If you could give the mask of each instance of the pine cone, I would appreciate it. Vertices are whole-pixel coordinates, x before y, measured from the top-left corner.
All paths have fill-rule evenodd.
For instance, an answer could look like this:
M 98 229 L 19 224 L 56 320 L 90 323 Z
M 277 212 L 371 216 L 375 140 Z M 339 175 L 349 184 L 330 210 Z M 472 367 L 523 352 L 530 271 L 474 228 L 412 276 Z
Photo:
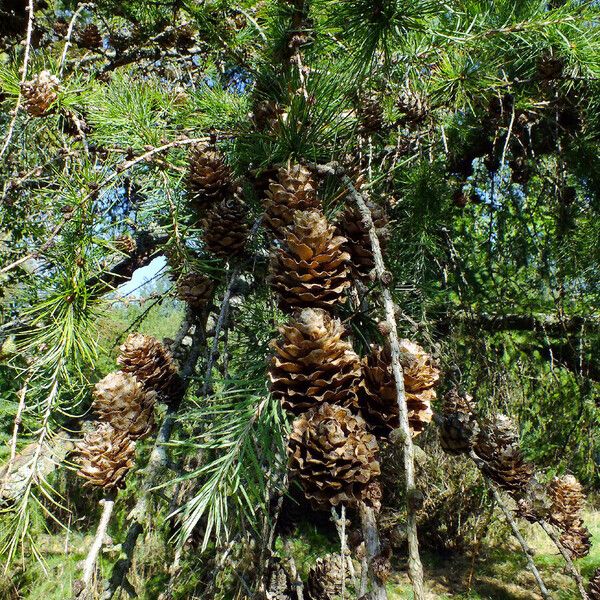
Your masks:
M 92 49 L 98 48 L 102 46 L 103 40 L 98 28 L 95 24 L 91 23 L 80 30 L 77 37 L 77 44 L 83 48 Z
M 241 198 L 236 193 L 233 197 L 224 200 L 210 212 L 204 227 L 204 240 L 208 249 L 217 256 L 227 258 L 238 256 L 244 252 L 249 232 L 247 220 L 247 207 Z
M 580 516 L 584 506 L 585 498 L 581 485 L 573 475 L 568 474 L 561 477 L 555 477 L 549 486 L 548 490 L 551 501 L 551 505 L 549 515 L 550 522 L 564 531 L 568 531 L 574 524 L 580 520 Z
M 573 559 L 583 558 L 589 554 L 591 547 L 591 535 L 588 529 L 584 526 L 582 521 L 578 521 L 575 525 L 574 523 L 569 530 L 562 533 L 560 537 L 560 542 L 569 553 Z
M 116 430 L 108 423 L 100 423 L 96 430 L 87 433 L 84 437 L 76 446 L 80 454 L 78 461 L 80 467 L 77 474 L 86 479 L 86 484 L 109 489 L 123 486 L 125 477 L 134 463 L 135 451 L 135 442 L 130 439 L 126 432 L 120 432 Z
M 535 523 L 542 519 L 547 519 L 552 504 L 551 499 L 547 492 L 547 486 L 541 484 L 534 474 L 534 476 L 528 486 L 526 491 L 523 497 L 517 499 L 517 515 L 532 523 Z
M 294 422 L 288 445 L 291 475 L 297 477 L 303 488 L 306 497 L 317 507 L 343 503 L 347 506 L 353 506 L 360 500 L 379 508 L 378 499 L 370 497 L 369 484 L 374 482 L 380 474 L 380 467 L 377 459 L 378 447 L 375 437 L 367 432 L 365 421 L 359 416 L 353 415 L 349 409 L 325 403 L 299 416 Z
M 307 600 L 335 600 L 342 592 L 342 584 L 344 577 L 346 584 L 345 586 L 348 590 L 351 580 L 351 575 L 346 561 L 342 561 L 340 554 L 329 554 L 323 557 L 317 558 L 315 564 L 309 571 L 306 587 Z
M 396 106 L 398 110 L 403 114 L 397 123 L 409 126 L 415 126 L 420 124 L 427 118 L 429 111 L 426 101 L 418 94 L 409 90 L 407 90 L 399 96 Z
M 591 600 L 600 600 L 600 566 L 594 573 L 591 578 L 588 590 L 588 594 Z
M 121 353 L 117 360 L 117 364 L 121 367 L 122 371 L 134 375 L 144 385 L 147 390 L 153 390 L 166 396 L 172 390 L 178 369 L 169 350 L 153 337 L 139 333 L 131 333 L 120 347 Z
M 286 233 L 284 246 L 274 251 L 271 262 L 271 284 L 278 295 L 281 308 L 288 312 L 308 306 L 330 309 L 336 304 L 345 301 L 344 292 L 352 283 L 348 280 L 350 255 L 340 249 L 346 239 L 340 236 L 335 236 L 335 230 L 320 211 L 312 211 L 295 211 L 294 221 Z
M 194 147 L 190 154 L 188 167 L 187 186 L 192 205 L 200 215 L 226 198 L 231 194 L 232 190 L 231 172 L 218 151 L 208 149 L 204 147 Z
M 60 86 L 59 79 L 48 71 L 45 70 L 36 75 L 30 80 L 22 84 L 21 90 L 26 111 L 32 116 L 39 117 L 45 116 L 51 112 L 52 104 L 57 100 L 58 96 L 57 92 Z
M 512 494 L 523 495 L 526 491 L 533 474 L 533 467 L 524 460 L 519 445 L 519 435 L 513 422 L 507 417 L 503 415 L 498 415 L 485 420 L 474 446 L 474 451 L 485 463 L 484 473 L 488 476 L 502 488 Z
M 293 223 L 294 214 L 297 210 L 304 211 L 320 208 L 320 202 L 316 194 L 316 186 L 311 173 L 307 168 L 301 165 L 294 165 L 288 169 L 280 168 L 277 175 L 277 182 L 271 180 L 264 203 L 265 213 L 265 223 L 271 230 L 277 239 L 284 239 L 287 227 Z
M 358 112 L 359 126 L 359 131 L 364 135 L 370 135 L 381 132 L 384 126 L 383 109 L 379 96 L 373 95 L 363 99 L 360 104 Z
M 445 396 L 440 417 L 437 421 L 439 425 L 440 443 L 443 450 L 450 454 L 468 453 L 472 449 L 476 437 L 479 431 L 479 427 L 474 412 L 474 404 L 471 396 L 467 394 L 461 395 L 454 387 Z
M 275 557 L 270 561 L 269 572 L 267 579 L 267 594 L 266 598 L 269 600 L 297 600 L 298 596 L 296 586 L 289 569 L 279 558 Z
M 357 405 L 357 387 L 360 376 L 360 362 L 350 343 L 342 339 L 344 328 L 339 320 L 331 318 L 325 310 L 307 308 L 299 312 L 293 320 L 279 329 L 283 339 L 279 342 L 272 342 L 275 354 L 271 361 L 269 376 L 273 396 L 279 399 L 285 409 L 295 414 L 299 414 L 324 402 L 348 407 Z
M 279 121 L 283 116 L 285 112 L 277 103 L 271 100 L 264 100 L 255 102 L 253 110 L 250 115 L 258 131 L 263 131 L 267 130 L 272 131 L 277 131 L 279 127 Z
M 389 348 L 384 349 L 378 346 L 372 346 L 370 354 L 363 359 L 363 380 L 360 387 L 359 400 L 360 407 L 370 427 L 377 435 L 387 436 L 395 429 L 399 427 L 399 411 L 396 388 L 391 365 L 391 357 Z M 404 371 L 404 382 L 410 428 L 413 435 L 419 434 L 432 419 L 431 401 L 435 398 L 435 392 L 432 388 L 439 376 L 438 371 L 430 364 L 430 359 L 418 345 L 402 339 L 401 346 L 401 361 Z M 415 377 L 420 382 L 421 388 L 414 387 Z M 420 376 L 418 370 L 419 364 L 423 371 Z M 419 354 L 408 354 L 409 349 Z
M 215 285 L 213 280 L 203 274 L 191 273 L 180 279 L 177 283 L 177 294 L 178 298 L 187 303 L 192 308 L 198 310 L 204 308 L 211 299 Z
M 375 266 L 368 229 L 363 222 L 360 213 L 356 208 L 350 206 L 344 210 L 340 223 L 340 229 L 347 241 L 342 245 L 342 249 L 350 254 L 351 260 L 351 265 L 354 276 L 364 280 L 369 278 L 371 272 Z M 369 201 L 367 203 L 370 209 L 373 221 L 377 231 L 382 252 L 385 252 L 388 238 L 388 220 L 384 208 Z
M 141 382 L 137 380 L 135 376 L 121 371 L 116 371 L 108 375 L 95 385 L 93 408 L 99 414 L 100 419 L 110 424 L 116 430 L 127 434 L 133 439 L 138 439 L 150 433 L 154 424 L 153 411 L 157 392 L 145 390 Z

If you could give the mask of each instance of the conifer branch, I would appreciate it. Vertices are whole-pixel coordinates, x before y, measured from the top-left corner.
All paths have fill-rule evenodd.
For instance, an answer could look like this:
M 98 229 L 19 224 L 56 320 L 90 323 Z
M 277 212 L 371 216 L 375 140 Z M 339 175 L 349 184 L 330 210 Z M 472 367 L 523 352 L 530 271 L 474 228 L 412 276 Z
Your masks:
M 538 522 L 544 531 L 556 546 L 565 561 L 567 568 L 575 582 L 582 599 L 583 600 L 587 600 L 589 599 L 582 576 L 572 560 L 567 549 L 563 545 L 551 526 L 543 519 L 539 519 Z
M 528 564 L 528 567 L 536 580 L 542 596 L 546 600 L 552 600 L 552 597 L 547 588 L 533 560 L 533 551 L 529 546 L 523 537 L 511 512 L 504 502 L 498 490 L 493 482 L 489 478 L 484 475 L 485 478 L 497 504 L 500 508 L 510 526 L 514 536 L 518 540 Z M 482 473 L 484 473 L 484 462 L 471 450 L 469 455 Z
M 25 43 L 25 50 L 22 68 L 22 73 L 18 95 L 12 118 L 9 124 L 4 143 L 0 151 L 0 157 L 1 159 L 10 145 L 19 112 L 22 104 L 23 96 L 22 88 L 27 79 L 31 47 L 34 18 L 34 0 L 28 0 L 27 8 L 28 14 L 28 18 L 27 31 Z
M 348 190 L 350 196 L 357 206 L 363 221 L 368 230 L 375 264 L 375 270 L 381 286 L 381 295 L 384 307 L 386 320 L 389 324 L 389 338 L 391 353 L 392 370 L 394 375 L 399 411 L 400 431 L 402 435 L 407 499 L 407 533 L 409 548 L 408 570 L 414 592 L 415 600 L 424 600 L 423 571 L 419 553 L 415 504 L 413 499 L 417 490 L 415 483 L 414 449 L 409 424 L 403 372 L 400 360 L 400 346 L 395 318 L 394 303 L 388 286 L 391 282 L 391 274 L 386 270 L 377 233 L 370 210 L 361 194 L 357 191 L 349 177 L 343 173 L 337 165 L 327 165 L 325 171 L 338 175 Z

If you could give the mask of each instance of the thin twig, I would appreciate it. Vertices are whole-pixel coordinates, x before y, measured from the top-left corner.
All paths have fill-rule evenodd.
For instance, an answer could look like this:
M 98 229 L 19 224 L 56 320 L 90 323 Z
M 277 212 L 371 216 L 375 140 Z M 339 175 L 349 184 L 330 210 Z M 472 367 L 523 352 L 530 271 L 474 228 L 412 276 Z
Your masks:
M 22 103 L 23 94 L 22 89 L 27 79 L 28 70 L 31 46 L 34 16 L 34 4 L 33 0 L 28 0 L 28 4 L 27 8 L 28 12 L 28 21 L 24 57 L 23 61 L 22 74 L 17 101 L 12 118 L 7 131 L 5 141 L 0 152 L 0 158 L 4 155 L 10 144 L 11 140 Z
M 381 295 L 384 307 L 386 320 L 389 325 L 389 340 L 391 352 L 392 371 L 394 376 L 399 412 L 400 430 L 402 437 L 405 473 L 407 505 L 407 533 L 409 549 L 408 570 L 412 585 L 415 600 L 424 600 L 423 570 L 419 552 L 415 504 L 413 500 L 416 490 L 415 482 L 414 449 L 409 425 L 403 371 L 400 360 L 400 346 L 395 317 L 394 304 L 389 288 L 390 276 L 385 267 L 377 231 L 372 218 L 371 212 L 361 194 L 357 191 L 349 177 L 341 172 L 339 168 L 334 168 L 329 171 L 338 175 L 348 190 L 350 196 L 357 206 L 361 215 L 363 223 L 368 229 L 375 266 L 375 271 L 381 285 Z
M 67 32 L 65 40 L 65 44 L 61 58 L 59 66 L 59 77 L 62 75 L 69 46 L 71 45 L 71 39 L 75 23 L 76 20 L 84 9 L 94 7 L 94 3 L 82 3 L 77 9 L 73 15 L 70 22 Z
M 580 594 L 583 600 L 588 600 L 589 597 L 585 588 L 584 582 L 579 571 L 573 562 L 569 553 L 560 541 L 560 540 L 550 525 L 544 519 L 539 519 L 538 522 L 544 531 L 554 543 L 566 562 L 567 567 L 577 586 Z
M 96 533 L 95 537 L 84 562 L 82 580 L 74 582 L 74 592 L 73 597 L 78 600 L 91 600 L 94 596 L 92 587 L 95 573 L 98 556 L 102 547 L 113 510 L 115 502 L 116 495 L 113 491 L 101 501 L 103 508 L 101 518 Z
M 522 549 L 530 570 L 535 578 L 543 598 L 546 600 L 552 600 L 552 597 L 547 588 L 532 558 L 533 552 L 519 531 L 518 526 L 510 510 L 504 502 L 495 484 L 489 478 L 484 475 L 489 487 L 492 492 L 496 502 L 502 511 L 514 534 Z M 482 473 L 485 466 L 482 460 L 471 450 L 469 455 Z

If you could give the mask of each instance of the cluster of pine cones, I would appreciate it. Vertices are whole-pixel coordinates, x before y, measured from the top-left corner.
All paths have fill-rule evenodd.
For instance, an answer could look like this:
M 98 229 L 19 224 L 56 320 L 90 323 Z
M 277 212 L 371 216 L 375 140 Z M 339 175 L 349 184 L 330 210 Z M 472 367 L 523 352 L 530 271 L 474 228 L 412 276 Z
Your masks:
M 317 185 L 309 169 L 300 164 L 279 170 L 269 185 L 264 203 L 266 225 L 275 241 L 271 255 L 270 282 L 282 310 L 291 315 L 288 323 L 280 328 L 280 339 L 272 342 L 274 352 L 269 371 L 271 394 L 281 402 L 284 409 L 296 416 L 288 446 L 291 474 L 301 485 L 307 498 L 317 508 L 343 504 L 351 508 L 361 502 L 379 508 L 381 495 L 379 480 L 379 439 L 385 439 L 393 429 L 399 426 L 399 414 L 389 352 L 377 346 L 362 360 L 355 352 L 340 319 L 335 317 L 335 310 L 345 299 L 353 277 L 368 276 L 373 267 L 373 257 L 370 248 L 369 232 L 353 209 L 344 211 L 339 227 L 330 223 L 324 213 L 317 192 Z M 403 358 L 410 422 L 414 433 L 418 433 L 431 418 L 430 402 L 435 395 L 433 388 L 439 375 L 431 360 L 418 345 L 403 340 Z M 383 211 L 378 215 L 374 209 L 375 223 L 383 229 L 386 223 Z
M 180 383 L 177 368 L 169 351 L 153 337 L 137 333 L 129 334 L 125 342 L 120 348 L 121 353 L 117 360 L 121 370 L 112 372 L 95 385 L 92 408 L 98 417 L 93 430 L 88 432 L 77 444 L 79 469 L 78 474 L 86 480 L 86 484 L 100 487 L 108 490 L 121 487 L 128 472 L 135 462 L 135 441 L 150 434 L 154 426 L 154 406 L 158 399 L 169 401 L 174 399 L 180 391 Z
M 516 504 L 518 515 L 531 522 L 548 521 L 561 532 L 560 542 L 574 559 L 588 555 L 590 548 L 590 533 L 584 525 L 581 515 L 585 498 L 580 483 L 571 475 L 556 477 L 546 487 L 539 482 L 533 465 L 525 460 L 521 451 L 518 430 L 510 418 L 501 414 L 479 420 L 475 413 L 475 406 L 470 396 L 451 390 L 445 397 L 440 415 L 436 415 L 442 448 L 452 454 L 473 453 L 480 462 L 484 474 L 512 497 Z
M 206 248 L 217 257 L 228 259 L 238 257 L 244 253 L 249 232 L 247 217 L 247 208 L 242 196 L 241 188 L 234 187 L 231 171 L 218 150 L 208 147 L 196 147 L 190 152 L 187 180 L 187 186 L 190 203 L 196 217 L 197 224 L 202 226 L 204 234 L 203 239 Z

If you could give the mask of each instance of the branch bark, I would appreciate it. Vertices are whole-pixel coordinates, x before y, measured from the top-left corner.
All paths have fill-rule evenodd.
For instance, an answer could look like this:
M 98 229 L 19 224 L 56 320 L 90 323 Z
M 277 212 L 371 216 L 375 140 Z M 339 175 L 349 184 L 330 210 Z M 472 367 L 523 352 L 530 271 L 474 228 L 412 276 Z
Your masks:
M 532 558 L 533 552 L 523 537 L 511 512 L 504 502 L 498 490 L 495 485 L 490 479 L 483 475 L 491 490 L 494 496 L 496 502 L 502 511 L 513 532 L 513 534 L 519 543 L 526 559 L 530 570 L 535 578 L 543 598 L 546 600 L 553 600 Z M 469 456 L 477 466 L 482 474 L 484 465 L 483 461 L 471 449 Z
M 381 550 L 376 517 L 374 509 L 361 502 L 359 505 L 359 510 L 362 533 L 365 545 L 366 555 L 366 564 L 363 563 L 363 569 L 366 569 L 372 581 L 372 588 L 367 597 L 371 600 L 386 600 L 388 598 L 384 583 L 380 581 L 370 573 L 372 561 L 379 555 Z M 364 581 L 364 572 L 361 577 Z
M 544 531 L 554 543 L 566 562 L 567 567 L 577 586 L 580 594 L 583 600 L 587 600 L 589 599 L 583 579 L 577 568 L 573 562 L 569 554 L 550 525 L 545 520 L 541 519 L 538 522 Z
M 412 585 L 415 600 L 424 600 L 423 570 L 419 552 L 416 517 L 413 499 L 416 491 L 415 480 L 414 455 L 414 449 L 409 425 L 403 372 L 400 360 L 400 346 L 395 317 L 394 305 L 391 293 L 388 286 L 390 282 L 390 274 L 386 270 L 378 237 L 371 213 L 361 194 L 357 192 L 350 178 L 343 173 L 340 178 L 348 190 L 350 196 L 357 206 L 361 215 L 363 222 L 368 229 L 375 265 L 375 270 L 381 286 L 381 295 L 384 307 L 386 320 L 389 324 L 389 340 L 391 352 L 392 369 L 395 381 L 402 437 L 405 473 L 407 504 L 407 532 L 409 551 L 408 570 Z M 339 171 L 334 172 L 339 175 Z
M 96 569 L 97 558 L 101 550 L 113 510 L 116 496 L 114 490 L 102 500 L 103 510 L 96 534 L 84 563 L 82 579 L 74 582 L 74 590 L 73 597 L 78 600 L 91 600 L 94 596 L 93 589 L 93 582 Z

